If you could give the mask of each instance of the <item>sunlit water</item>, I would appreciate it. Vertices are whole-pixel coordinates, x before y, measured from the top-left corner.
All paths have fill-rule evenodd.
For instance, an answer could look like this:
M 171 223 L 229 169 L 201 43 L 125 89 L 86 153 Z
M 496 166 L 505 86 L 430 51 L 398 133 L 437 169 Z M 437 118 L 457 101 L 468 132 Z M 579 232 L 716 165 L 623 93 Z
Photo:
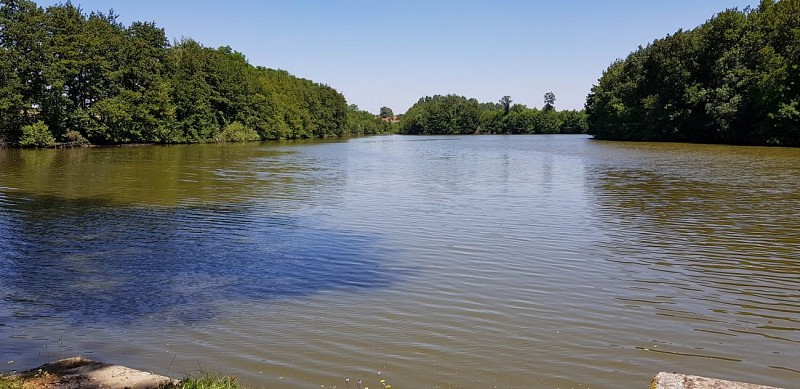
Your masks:
M 305 388 L 346 388 L 345 376 L 380 389 L 378 372 L 395 388 L 645 388 L 657 371 L 677 371 L 797 389 L 800 373 L 800 149 L 597 142 L 582 136 L 410 137 L 389 136 L 334 142 L 87 149 L 56 151 L 0 151 L 0 371 L 30 368 L 54 359 L 78 354 L 173 376 L 205 369 L 235 374 L 243 383 L 256 387 Z

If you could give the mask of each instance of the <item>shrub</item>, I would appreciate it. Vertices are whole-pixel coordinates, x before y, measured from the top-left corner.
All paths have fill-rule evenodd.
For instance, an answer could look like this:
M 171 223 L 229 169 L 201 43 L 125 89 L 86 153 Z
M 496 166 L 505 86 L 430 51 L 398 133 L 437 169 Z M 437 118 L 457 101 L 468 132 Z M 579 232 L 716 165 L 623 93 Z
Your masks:
M 74 143 L 78 143 L 83 145 L 87 145 L 91 143 L 78 131 L 74 130 L 71 130 L 64 134 L 64 140 L 67 142 Z
M 48 126 L 43 121 L 39 121 L 33 124 L 22 127 L 22 135 L 19 141 L 20 146 L 25 147 L 46 147 L 55 145 L 56 141 Z
M 239 142 L 256 141 L 260 140 L 260 135 L 253 129 L 248 127 L 237 121 L 226 126 L 224 130 L 216 137 L 218 142 Z

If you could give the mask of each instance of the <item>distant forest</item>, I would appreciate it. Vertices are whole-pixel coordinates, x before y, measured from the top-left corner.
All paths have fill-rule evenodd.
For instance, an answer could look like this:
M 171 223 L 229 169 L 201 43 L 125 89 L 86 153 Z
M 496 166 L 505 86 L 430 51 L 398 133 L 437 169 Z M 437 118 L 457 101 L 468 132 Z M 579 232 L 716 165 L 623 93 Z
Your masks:
M 521 104 L 511 104 L 513 101 L 510 96 L 504 96 L 496 103 L 480 103 L 477 99 L 454 95 L 423 97 L 402 116 L 400 122 L 400 133 L 417 135 L 458 134 L 532 134 L 585 133 L 587 129 L 586 115 L 581 111 L 556 111 L 555 106 L 556 97 L 551 91 L 544 95 L 543 109 L 529 108 Z
M 762 0 L 757 9 L 727 10 L 718 14 L 704 24 L 690 31 L 679 31 L 633 52 L 625 59 L 614 62 L 604 73 L 587 98 L 586 109 L 590 132 L 596 139 L 669 141 L 800 146 L 800 0 Z
M 188 38 L 170 45 L 163 30 L 153 23 L 135 22 L 128 26 L 118 23 L 115 13 L 84 12 L 69 2 L 44 9 L 27 0 L 0 0 L 0 145 L 45 146 L 60 142 L 89 142 L 98 144 L 145 143 L 182 143 L 346 136 L 382 133 L 392 130 L 391 124 L 346 102 L 344 96 L 329 86 L 292 76 L 288 72 L 250 65 L 244 56 L 228 47 L 210 48 Z

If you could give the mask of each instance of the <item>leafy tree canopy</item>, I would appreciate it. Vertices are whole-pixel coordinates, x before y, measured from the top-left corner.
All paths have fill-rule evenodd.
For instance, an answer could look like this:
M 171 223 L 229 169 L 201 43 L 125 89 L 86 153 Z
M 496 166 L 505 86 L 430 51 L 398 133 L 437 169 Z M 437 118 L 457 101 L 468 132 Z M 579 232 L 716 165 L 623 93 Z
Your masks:
M 394 117 L 394 113 L 393 113 L 392 109 L 384 106 L 380 108 L 379 116 L 382 118 L 386 119 L 390 119 Z
M 690 31 L 679 31 L 636 50 L 623 60 L 616 61 L 607 68 L 587 97 L 586 110 L 591 134 L 600 139 L 698 142 L 800 146 L 800 16 L 800 0 L 763 0 L 758 8 L 741 10 L 731 9 L 719 13 L 702 25 Z
M 329 86 L 292 76 L 287 72 L 250 65 L 244 55 L 228 47 L 210 48 L 188 38 L 170 45 L 161 28 L 150 22 L 134 22 L 128 26 L 120 24 L 115 13 L 86 12 L 68 2 L 43 9 L 30 0 L 0 0 L 0 144 L 41 145 L 79 138 L 102 144 L 145 142 L 164 143 L 324 137 L 336 137 L 393 130 L 377 123 L 368 124 L 362 111 L 349 109 L 344 96 Z
M 547 111 L 550 111 L 555 109 L 555 103 L 556 99 L 555 94 L 551 91 L 544 94 L 544 105 L 543 109 Z
M 404 134 L 424 135 L 435 134 L 544 134 L 567 133 L 585 133 L 587 129 L 586 117 L 583 111 L 570 111 L 540 110 L 519 104 L 511 105 L 511 96 L 505 96 L 499 100 L 499 104 L 487 103 L 479 103 L 477 100 L 455 95 L 422 97 L 400 120 L 400 132 Z

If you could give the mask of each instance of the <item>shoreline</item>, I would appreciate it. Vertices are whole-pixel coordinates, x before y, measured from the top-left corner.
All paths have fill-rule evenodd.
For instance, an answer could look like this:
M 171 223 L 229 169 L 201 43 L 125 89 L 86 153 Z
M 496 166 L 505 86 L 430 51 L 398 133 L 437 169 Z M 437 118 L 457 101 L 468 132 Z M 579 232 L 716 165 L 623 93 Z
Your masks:
M 19 389 L 146 389 L 180 388 L 184 381 L 169 377 L 110 363 L 100 362 L 79 356 L 59 360 L 25 371 L 8 375 L 0 375 L 0 388 Z M 649 389 L 781 389 L 781 388 L 675 373 L 660 372 L 652 379 Z M 225 377 L 217 377 L 222 380 L 234 381 Z M 7 384 L 3 379 L 10 379 Z

